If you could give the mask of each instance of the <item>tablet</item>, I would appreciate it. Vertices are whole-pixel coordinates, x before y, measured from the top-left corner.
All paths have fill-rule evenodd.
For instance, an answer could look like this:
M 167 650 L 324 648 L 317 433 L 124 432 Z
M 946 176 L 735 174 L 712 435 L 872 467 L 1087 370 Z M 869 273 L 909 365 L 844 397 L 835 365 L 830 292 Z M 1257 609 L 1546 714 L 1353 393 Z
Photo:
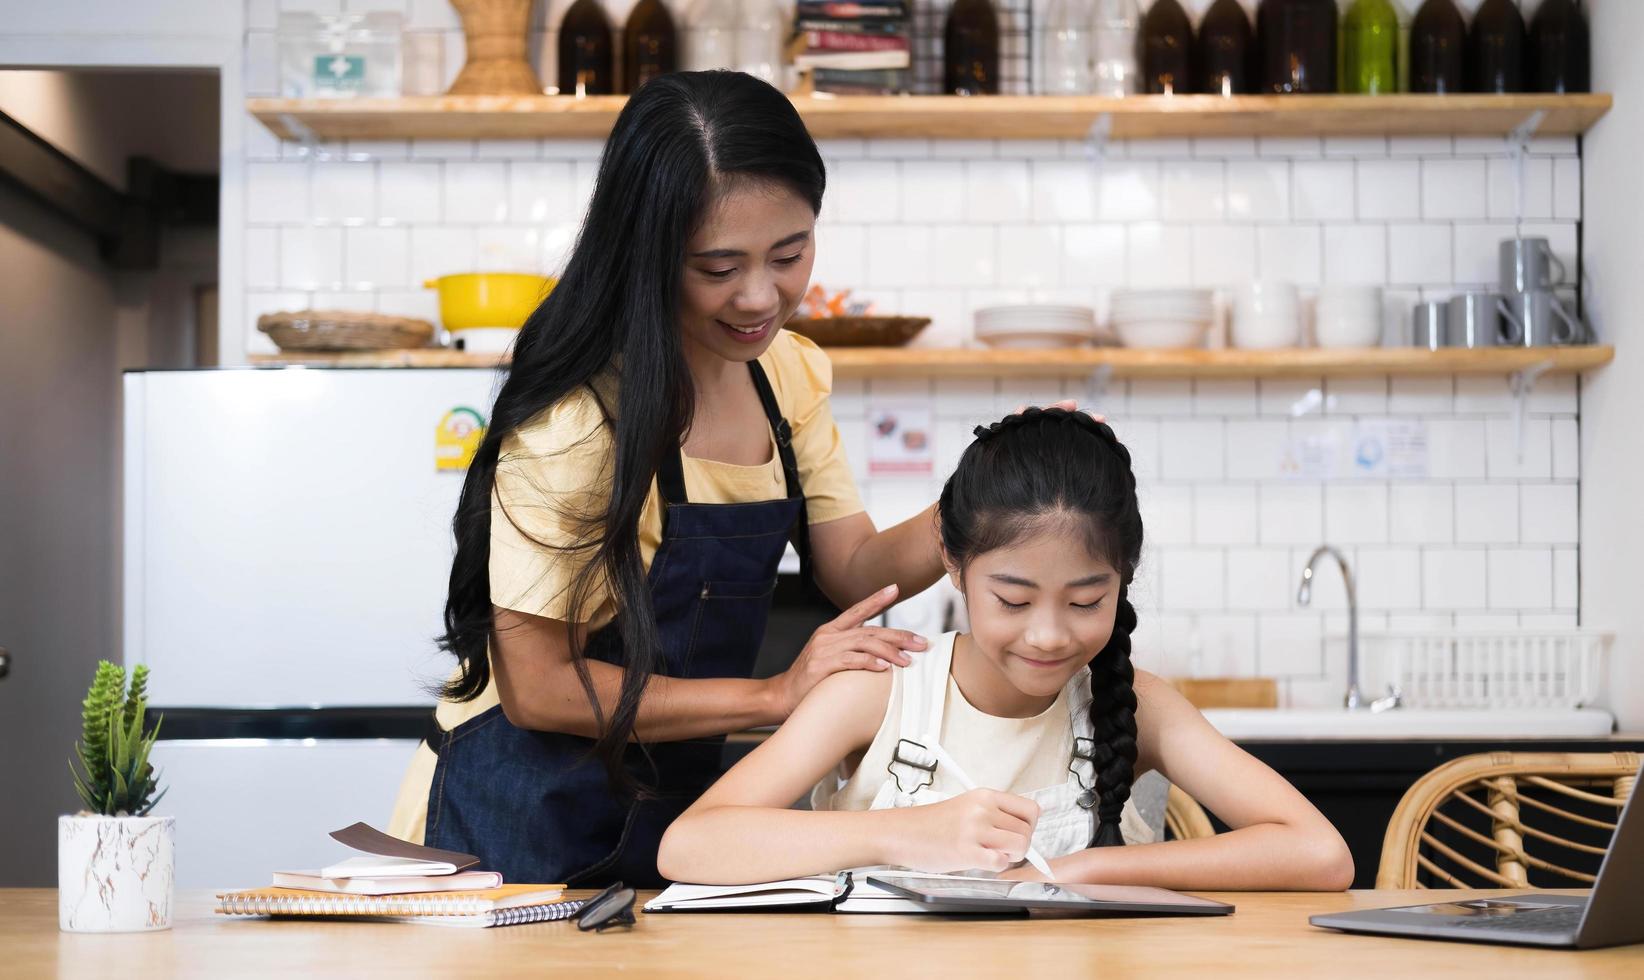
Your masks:
M 1002 911 L 1039 909 L 1080 912 L 1090 914 L 1178 916 L 1224 916 L 1235 911 L 1232 905 L 1154 887 L 989 880 L 948 881 L 874 874 L 867 880 L 906 898 L 928 905 L 935 912 L 943 908 L 988 909 Z

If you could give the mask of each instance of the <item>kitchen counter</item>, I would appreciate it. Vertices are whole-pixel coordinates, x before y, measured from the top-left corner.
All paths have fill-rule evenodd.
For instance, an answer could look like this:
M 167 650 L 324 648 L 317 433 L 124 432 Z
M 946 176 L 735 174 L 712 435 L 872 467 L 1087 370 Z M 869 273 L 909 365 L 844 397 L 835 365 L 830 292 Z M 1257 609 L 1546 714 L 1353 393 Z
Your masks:
M 1182 976 L 1259 977 L 1340 974 L 1441 976 L 1535 975 L 1542 980 L 1644 976 L 1644 945 L 1573 952 L 1345 935 L 1307 925 L 1308 914 L 1432 901 L 1433 891 L 1362 891 L 1343 893 L 1205 893 L 1238 906 L 1233 916 L 1214 919 L 988 919 L 910 915 L 744 914 L 643 915 L 634 928 L 586 934 L 563 922 L 480 930 L 317 920 L 269 920 L 216 916 L 209 892 L 182 892 L 173 930 L 148 934 L 88 935 L 57 932 L 55 890 L 0 890 L 0 942 L 9 975 L 82 977 L 363 976 L 424 977 L 591 976 L 627 970 L 647 975 L 828 977 L 879 976 Z M 1444 891 L 1447 898 L 1505 895 L 1499 891 Z

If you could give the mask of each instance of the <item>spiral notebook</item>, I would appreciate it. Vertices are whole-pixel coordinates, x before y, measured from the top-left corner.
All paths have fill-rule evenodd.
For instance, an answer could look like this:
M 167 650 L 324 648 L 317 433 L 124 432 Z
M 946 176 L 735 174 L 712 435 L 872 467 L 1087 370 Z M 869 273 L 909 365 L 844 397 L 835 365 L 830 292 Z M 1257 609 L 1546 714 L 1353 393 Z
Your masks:
M 490 889 L 377 896 L 333 893 L 274 887 L 217 894 L 217 913 L 228 915 L 273 916 L 346 916 L 421 921 L 425 919 L 468 918 L 474 921 L 444 923 L 455 925 L 494 925 L 543 920 L 574 914 L 576 902 L 563 901 L 563 884 L 513 884 Z

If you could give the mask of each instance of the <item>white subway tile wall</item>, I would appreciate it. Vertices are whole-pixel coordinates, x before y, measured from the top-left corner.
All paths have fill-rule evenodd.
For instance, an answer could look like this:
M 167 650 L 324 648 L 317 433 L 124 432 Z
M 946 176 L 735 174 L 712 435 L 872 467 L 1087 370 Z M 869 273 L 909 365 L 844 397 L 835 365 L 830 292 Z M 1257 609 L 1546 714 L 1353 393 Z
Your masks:
M 1503 377 L 1395 377 L 1363 379 L 1029 381 L 1002 378 L 835 382 L 834 413 L 869 510 L 881 525 L 914 514 L 933 500 L 976 426 L 1020 404 L 1068 396 L 1106 412 L 1132 452 L 1149 540 L 1134 589 L 1141 620 L 1136 655 L 1152 668 L 1280 676 L 1287 704 L 1334 704 L 1344 677 L 1345 596 L 1332 566 L 1321 569 L 1309 608 L 1295 601 L 1301 566 L 1314 546 L 1329 539 L 1354 563 L 1365 627 L 1572 626 L 1576 619 L 1579 416 L 1574 378 L 1540 378 L 1521 424 Z M 1486 138 L 1257 138 L 1112 142 L 1097 156 L 1084 141 L 821 140 L 831 182 L 817 238 L 815 281 L 872 298 L 882 310 L 932 316 L 921 346 L 974 346 L 973 311 L 1005 301 L 1086 302 L 1104 314 L 1114 288 L 1169 286 L 1229 287 L 1254 279 L 1298 282 L 1309 299 L 1321 283 L 1371 283 L 1387 289 L 1389 338 L 1405 340 L 1411 304 L 1494 284 L 1497 242 L 1510 236 L 1521 199 L 1526 234 L 1544 235 L 1573 270 L 1581 215 L 1581 161 L 1573 138 L 1536 139 L 1520 173 L 1501 141 Z M 252 353 L 273 350 L 254 322 L 261 312 L 327 303 L 432 317 L 437 311 L 423 279 L 480 268 L 554 272 L 565 259 L 593 186 L 599 140 L 278 142 L 253 120 L 245 126 L 246 227 L 244 321 Z M 1422 422 L 1428 450 L 1423 476 L 1323 481 L 1283 470 L 1295 440 L 1340 439 L 1357 424 L 1391 419 Z M 933 404 L 936 474 L 928 479 L 867 477 L 865 428 L 869 406 L 894 400 Z M 248 95 L 278 94 L 273 32 L 278 11 L 310 8 L 298 0 L 252 0 L 246 46 Z M 443 38 L 442 78 L 454 77 L 464 52 L 456 17 L 446 0 L 349 1 L 349 9 L 395 9 L 407 15 L 406 29 Z M 533 15 L 531 48 L 542 69 L 563 2 Z M 629 5 L 608 4 L 617 24 Z

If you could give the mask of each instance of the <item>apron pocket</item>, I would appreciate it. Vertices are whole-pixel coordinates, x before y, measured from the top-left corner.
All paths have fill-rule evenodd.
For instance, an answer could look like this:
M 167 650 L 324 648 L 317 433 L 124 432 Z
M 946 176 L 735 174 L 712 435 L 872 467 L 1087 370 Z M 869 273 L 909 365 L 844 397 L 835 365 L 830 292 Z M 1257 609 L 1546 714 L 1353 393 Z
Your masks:
M 702 677 L 746 676 L 747 651 L 757 651 L 762 643 L 771 599 L 777 584 L 775 578 L 752 581 L 703 580 L 699 591 L 690 636 L 675 676 Z
M 701 593 L 702 599 L 762 599 L 772 595 L 777 584 L 774 578 L 766 581 L 748 582 L 704 581 Z

